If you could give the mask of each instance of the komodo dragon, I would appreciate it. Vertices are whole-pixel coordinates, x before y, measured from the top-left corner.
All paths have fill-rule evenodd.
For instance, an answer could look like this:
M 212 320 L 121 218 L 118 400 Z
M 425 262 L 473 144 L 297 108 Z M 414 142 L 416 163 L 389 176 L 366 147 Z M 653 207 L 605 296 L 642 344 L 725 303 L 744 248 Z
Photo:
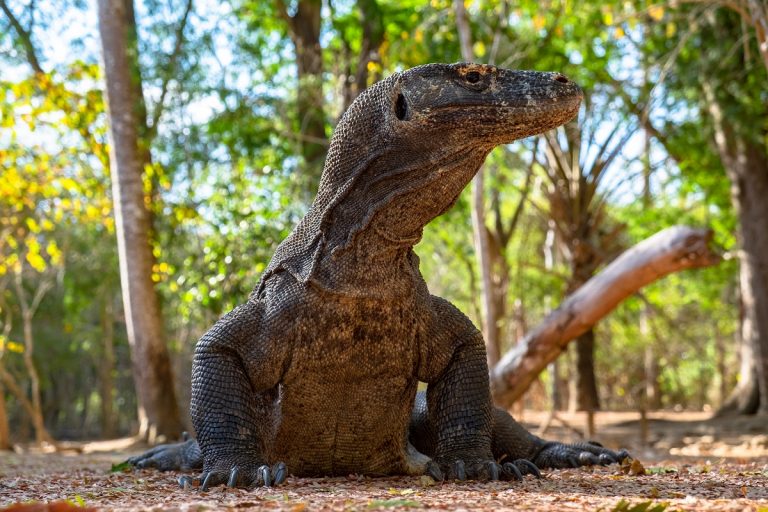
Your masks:
M 280 484 L 289 472 L 297 476 L 427 474 L 437 479 L 511 479 L 538 472 L 537 467 L 561 467 L 616 462 L 627 455 L 589 443 L 567 445 L 543 440 L 527 432 L 507 412 L 492 406 L 484 342 L 478 329 L 452 303 L 428 293 L 413 246 L 421 239 L 423 227 L 452 206 L 495 146 L 552 129 L 575 117 L 583 95 L 579 87 L 559 73 L 505 70 L 487 64 L 429 64 L 395 74 L 365 90 L 344 114 L 334 133 L 316 198 L 307 214 L 279 247 L 249 299 L 217 322 L 198 342 L 193 361 L 191 415 L 198 440 L 158 447 L 130 460 L 135 466 L 165 469 L 202 469 L 202 490 L 221 484 L 237 487 Z M 419 380 L 427 384 L 426 393 L 416 393 Z

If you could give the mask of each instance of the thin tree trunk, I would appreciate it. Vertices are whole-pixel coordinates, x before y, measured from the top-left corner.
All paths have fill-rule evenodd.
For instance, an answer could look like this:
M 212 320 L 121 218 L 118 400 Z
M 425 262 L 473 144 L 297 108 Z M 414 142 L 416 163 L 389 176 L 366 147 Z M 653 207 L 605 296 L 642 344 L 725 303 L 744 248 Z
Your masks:
M 110 298 L 105 298 L 105 304 L 102 313 L 102 327 L 103 355 L 99 369 L 100 391 L 101 406 L 100 409 L 101 437 L 106 438 L 112 438 L 116 436 L 117 432 L 113 403 L 114 399 L 114 379 L 113 374 L 115 367 L 114 340 L 114 316 L 112 302 Z
M 151 278 L 154 259 L 150 242 L 151 220 L 145 201 L 143 178 L 143 168 L 151 163 L 147 141 L 142 137 L 147 133 L 146 115 L 138 63 L 138 48 L 135 17 L 132 0 L 99 0 L 98 12 L 103 54 L 111 144 L 110 160 L 123 301 L 139 408 L 140 436 L 153 441 L 156 434 L 175 439 L 183 429 L 175 394 L 169 355 L 165 342 L 159 300 Z
M 499 331 L 497 321 L 499 317 L 493 295 L 493 285 L 491 271 L 490 243 L 486 223 L 486 213 L 484 201 L 484 171 L 482 167 L 472 180 L 471 195 L 471 212 L 475 246 L 480 270 L 482 286 L 481 290 L 483 308 L 482 329 L 486 347 L 488 367 L 492 369 L 499 362 L 500 354 Z M 463 61 L 470 62 L 474 60 L 470 27 L 463 0 L 454 0 L 454 8 Z
M 40 394 L 40 378 L 33 360 L 34 348 L 34 337 L 32 323 L 35 314 L 44 296 L 52 286 L 51 282 L 44 277 L 38 286 L 32 299 L 28 300 L 23 284 L 21 270 L 15 276 L 15 286 L 21 311 L 24 346 L 23 359 L 24 365 L 31 384 L 30 399 L 31 411 L 31 419 L 34 429 L 37 443 L 54 443 L 52 438 L 45 427 Z
M 644 286 L 653 282 L 670 273 L 686 269 L 710 266 L 720 261 L 720 257 L 709 248 L 712 231 L 681 226 L 677 226 L 663 230 L 626 251 L 572 294 L 536 328 L 529 332 L 525 339 L 505 355 L 490 375 L 494 398 L 499 405 L 508 407 L 523 395 L 541 371 L 565 349 L 570 341 L 587 331 L 625 299 Z
M 573 378 L 573 385 L 572 392 L 570 396 L 570 408 L 572 412 L 581 411 L 593 412 L 600 408 L 594 366 L 594 356 L 595 338 L 593 329 L 589 329 L 576 338 L 574 357 L 574 362 L 573 366 L 575 370 Z
M 739 221 L 738 226 L 741 298 L 744 311 L 741 329 L 742 343 L 749 346 L 742 348 L 742 367 L 741 380 L 731 399 L 727 401 L 725 409 L 732 409 L 735 401 L 737 411 L 744 414 L 768 413 L 768 230 L 764 224 L 768 219 L 768 154 L 764 141 L 756 142 L 734 128 L 724 114 L 727 106 L 721 105 L 710 84 L 704 82 L 702 86 L 708 110 L 714 123 L 716 147 L 731 182 L 731 196 Z
M 578 336 L 572 350 L 573 356 L 571 366 L 571 373 L 569 381 L 569 412 L 585 411 L 592 412 L 599 409 L 599 400 L 594 365 L 594 357 L 595 341 L 594 330 L 590 328 Z M 578 251 L 573 250 L 573 244 L 571 244 L 572 264 L 573 269 L 569 289 L 569 295 L 579 288 L 593 276 L 597 260 L 592 258 L 582 260 L 576 255 Z
M 0 379 L 5 387 L 7 387 L 11 394 L 15 396 L 16 400 L 30 419 L 30 423 L 34 423 L 34 418 L 35 414 L 32 403 L 18 384 L 12 374 L 5 369 L 4 367 L 0 366 Z
M 0 380 L 0 450 L 4 451 L 12 449 L 10 434 L 9 424 L 5 402 L 5 391 L 2 383 Z
M 304 160 L 308 185 L 306 189 L 309 199 L 313 195 L 312 191 L 316 189 L 319 182 L 327 149 L 327 140 L 324 109 L 323 82 L 323 57 L 320 39 L 322 0 L 298 0 L 294 16 L 289 15 L 286 0 L 280 0 L 279 11 L 288 24 L 289 33 L 295 49 L 297 68 L 297 105 L 300 151 Z

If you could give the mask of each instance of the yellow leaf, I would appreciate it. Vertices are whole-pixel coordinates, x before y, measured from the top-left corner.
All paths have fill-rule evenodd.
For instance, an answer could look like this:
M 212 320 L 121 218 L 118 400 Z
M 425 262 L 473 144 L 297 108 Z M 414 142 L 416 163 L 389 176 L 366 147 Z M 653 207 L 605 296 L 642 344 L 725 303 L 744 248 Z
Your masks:
M 9 267 L 15 272 L 20 272 L 21 268 L 20 262 L 17 254 L 10 254 L 6 259 L 5 263 L 7 267 Z
M 54 265 L 58 265 L 60 263 L 62 254 L 55 241 L 53 239 L 47 243 L 46 250 L 47 254 L 51 257 L 51 261 Z
M 609 26 L 613 24 L 613 14 L 612 12 L 607 10 L 603 14 L 603 18 L 604 24 Z
M 655 4 L 657 5 L 651 5 L 648 9 L 648 14 L 653 20 L 658 21 L 662 19 L 664 15 L 665 10 L 663 5 Z
M 486 54 L 486 49 L 485 45 L 482 41 L 478 41 L 473 45 L 473 49 L 474 53 L 477 57 L 482 57 Z
M 39 233 L 41 229 L 39 225 L 34 218 L 27 218 L 26 220 L 26 224 L 29 229 L 31 233 Z
M 45 260 L 41 257 L 39 253 L 29 253 L 26 255 L 26 259 L 33 268 L 39 272 L 44 272 L 46 265 Z
M 543 29 L 546 23 L 546 21 L 545 17 L 539 14 L 535 14 L 533 18 L 533 23 L 534 29 L 538 31 L 539 30 Z
M 63 178 L 59 180 L 59 183 L 63 189 L 69 191 L 73 191 L 77 189 L 77 183 L 74 179 L 70 178 Z
M 665 28 L 666 37 L 670 38 L 674 36 L 676 32 L 676 25 L 674 22 L 670 22 L 666 24 L 666 30 Z
M 86 218 L 90 220 L 95 220 L 100 219 L 101 215 L 99 209 L 93 205 L 89 204 L 86 208 Z
M 11 352 L 19 353 L 23 353 L 24 351 L 24 346 L 21 344 L 12 341 L 8 341 L 6 345 L 8 350 Z
M 617 28 L 616 26 L 615 35 L 616 39 L 620 39 L 624 37 L 625 35 L 625 33 L 622 27 L 618 26 Z

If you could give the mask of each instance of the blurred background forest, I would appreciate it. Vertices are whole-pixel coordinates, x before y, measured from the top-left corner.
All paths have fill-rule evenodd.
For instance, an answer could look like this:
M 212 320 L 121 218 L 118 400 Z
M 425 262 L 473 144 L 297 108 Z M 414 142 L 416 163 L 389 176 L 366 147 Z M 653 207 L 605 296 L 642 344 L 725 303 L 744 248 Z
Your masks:
M 485 163 L 482 181 L 467 189 L 455 208 L 429 226 L 416 250 L 432 293 L 449 298 L 483 328 L 494 363 L 575 290 L 625 250 L 663 229 L 678 224 L 711 229 L 724 258 L 718 265 L 672 274 L 637 292 L 575 342 L 539 378 L 521 401 L 528 407 L 580 410 L 721 410 L 733 413 L 768 412 L 768 8 L 763 0 L 627 0 L 606 2 L 471 0 L 135 0 L 105 0 L 0 0 L 0 449 L 19 442 L 98 438 L 130 434 L 177 436 L 187 423 L 191 356 L 197 338 L 221 315 L 245 300 L 276 247 L 307 209 L 316 189 L 330 135 L 341 114 L 363 88 L 393 72 L 429 62 L 455 62 L 467 58 L 504 67 L 562 72 L 585 88 L 585 102 L 577 121 L 556 132 L 496 149 Z M 123 243 L 141 278 L 130 281 L 145 293 L 135 305 L 141 314 L 130 344 L 121 285 L 112 177 L 140 194 L 131 207 L 119 202 L 123 223 L 144 222 L 144 236 Z M 112 123 L 113 135 L 133 131 L 133 166 L 121 167 L 119 150 L 110 147 L 109 118 L 127 105 L 127 117 Z M 110 89 L 110 114 L 105 100 L 111 72 L 130 87 Z

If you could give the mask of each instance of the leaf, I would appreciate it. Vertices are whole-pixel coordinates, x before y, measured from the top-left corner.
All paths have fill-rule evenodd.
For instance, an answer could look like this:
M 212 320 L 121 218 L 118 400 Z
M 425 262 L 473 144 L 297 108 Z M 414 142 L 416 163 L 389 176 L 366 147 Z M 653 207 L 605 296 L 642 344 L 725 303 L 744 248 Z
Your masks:
M 648 9 L 648 14 L 653 20 L 658 21 L 662 19 L 664 15 L 665 10 L 663 5 L 655 4 L 657 5 L 651 5 Z
M 123 462 L 117 464 L 113 464 L 110 469 L 111 474 L 112 473 L 121 472 L 126 473 L 131 471 L 132 470 L 132 466 L 131 465 L 127 460 Z
M 373 500 L 368 502 L 367 508 L 371 509 L 374 508 L 393 508 L 397 507 L 410 508 L 417 508 L 421 507 L 421 503 L 413 500 L 395 499 L 390 500 Z
M 421 486 L 426 487 L 434 486 L 436 482 L 433 478 L 428 475 L 422 475 L 420 478 L 419 482 Z
M 628 474 L 631 476 L 641 476 L 646 474 L 646 471 L 642 463 L 637 459 L 635 459 L 631 462 Z

